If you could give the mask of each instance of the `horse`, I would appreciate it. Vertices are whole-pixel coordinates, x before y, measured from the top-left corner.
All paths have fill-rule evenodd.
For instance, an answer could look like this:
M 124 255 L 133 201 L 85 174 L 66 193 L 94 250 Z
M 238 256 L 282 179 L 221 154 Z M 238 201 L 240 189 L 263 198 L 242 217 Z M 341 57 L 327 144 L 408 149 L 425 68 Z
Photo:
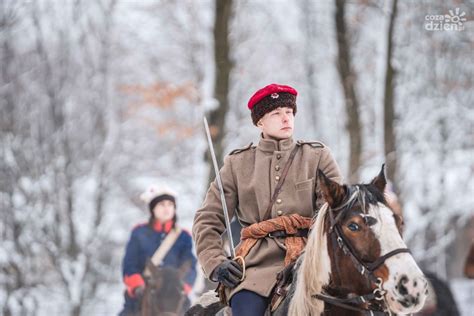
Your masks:
M 140 305 L 140 311 L 138 315 L 143 316 L 174 316 L 183 315 L 184 310 L 189 306 L 189 302 L 184 290 L 184 284 L 182 280 L 191 267 L 191 262 L 186 262 L 177 269 L 172 267 L 164 266 L 155 266 L 149 260 L 146 265 L 148 273 L 144 276 L 145 284 L 145 290 Z
M 459 316 L 460 314 L 456 301 L 450 288 L 447 282 L 439 278 L 436 274 L 429 271 L 424 271 L 424 274 L 428 282 L 428 291 L 429 295 L 422 309 L 418 312 L 413 315 L 418 316 L 442 316 L 446 315 L 453 316 Z
M 327 178 L 322 171 L 318 170 L 316 177 L 319 193 L 325 202 L 316 215 L 304 250 L 292 267 L 284 269 L 290 272 L 289 283 L 282 287 L 277 285 L 273 292 L 282 297 L 281 303 L 277 306 L 270 306 L 266 314 L 277 315 L 373 315 L 408 314 L 417 312 L 422 308 L 427 296 L 427 282 L 422 272 L 411 255 L 401 237 L 402 219 L 390 209 L 384 197 L 386 182 L 383 165 L 380 172 L 369 184 L 341 185 Z M 185 315 L 209 315 L 208 310 L 224 306 L 215 300 L 192 307 Z

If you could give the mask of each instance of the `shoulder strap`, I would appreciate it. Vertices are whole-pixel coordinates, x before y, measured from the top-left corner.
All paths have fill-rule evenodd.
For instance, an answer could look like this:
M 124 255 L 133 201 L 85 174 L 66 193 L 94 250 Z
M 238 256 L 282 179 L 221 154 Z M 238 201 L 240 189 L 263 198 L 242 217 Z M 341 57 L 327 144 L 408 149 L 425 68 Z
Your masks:
M 155 252 L 151 258 L 151 261 L 154 266 L 159 266 L 166 255 L 174 244 L 181 232 L 181 228 L 177 227 L 176 228 L 171 230 L 158 248 Z M 149 275 L 150 271 L 146 268 L 144 272 L 144 275 Z
M 304 145 L 308 145 L 314 148 L 324 148 L 325 146 L 322 142 L 316 141 L 307 141 L 299 140 L 298 139 L 297 144 L 301 146 Z
M 251 142 L 250 144 L 245 147 L 236 149 L 231 151 L 229 154 L 230 155 L 232 155 L 240 153 L 245 151 L 251 148 L 252 148 L 253 143 Z
M 268 206 L 264 216 L 261 220 L 262 221 L 263 221 L 269 218 L 273 205 L 282 188 L 288 172 L 293 160 L 299 147 L 300 146 L 296 145 L 295 146 L 291 153 L 290 154 L 289 158 L 283 169 L 279 182 L 278 182 L 270 202 Z

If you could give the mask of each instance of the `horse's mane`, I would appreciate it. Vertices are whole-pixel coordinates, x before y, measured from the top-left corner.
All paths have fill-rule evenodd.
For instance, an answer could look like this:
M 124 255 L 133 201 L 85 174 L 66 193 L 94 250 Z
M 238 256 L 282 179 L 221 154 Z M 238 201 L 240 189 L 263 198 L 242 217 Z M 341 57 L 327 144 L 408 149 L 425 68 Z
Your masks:
M 327 246 L 327 239 L 324 230 L 324 226 L 325 218 L 329 207 L 326 202 L 321 208 L 317 214 L 316 221 L 313 226 L 310 233 L 305 250 L 298 260 L 296 267 L 299 268 L 297 272 L 295 291 L 289 307 L 289 315 L 320 315 L 323 311 L 325 303 L 311 296 L 322 292 L 322 286 L 329 283 L 330 264 Z

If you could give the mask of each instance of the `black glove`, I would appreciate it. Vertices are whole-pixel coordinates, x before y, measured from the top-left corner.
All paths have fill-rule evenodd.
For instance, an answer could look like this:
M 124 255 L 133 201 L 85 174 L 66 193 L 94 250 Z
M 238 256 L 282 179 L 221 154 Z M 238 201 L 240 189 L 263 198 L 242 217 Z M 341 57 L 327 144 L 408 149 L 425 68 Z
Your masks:
M 243 271 L 241 266 L 237 262 L 228 259 L 216 267 L 212 275 L 218 282 L 222 283 L 225 287 L 232 288 L 236 287 L 241 281 L 243 275 Z

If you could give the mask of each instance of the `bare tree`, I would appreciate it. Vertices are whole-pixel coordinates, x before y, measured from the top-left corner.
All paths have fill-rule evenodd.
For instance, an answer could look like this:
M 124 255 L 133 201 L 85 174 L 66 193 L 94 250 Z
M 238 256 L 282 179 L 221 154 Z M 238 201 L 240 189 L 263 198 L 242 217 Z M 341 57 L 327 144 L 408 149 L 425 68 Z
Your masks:
M 351 65 L 351 56 L 350 43 L 348 39 L 348 34 L 347 25 L 345 19 L 345 13 L 346 1 L 342 0 L 335 0 L 336 6 L 335 19 L 336 25 L 338 53 L 337 58 L 337 67 L 343 89 L 347 118 L 346 127 L 348 134 L 350 146 L 349 159 L 349 182 L 354 183 L 359 180 L 359 169 L 361 164 L 362 142 L 362 132 L 359 112 L 360 108 L 356 92 L 356 74 Z
M 311 107 L 311 125 L 314 135 L 319 135 L 319 137 L 323 134 L 322 129 L 320 117 L 320 106 L 318 103 L 319 93 L 319 89 L 317 85 L 317 80 L 315 55 L 317 42 L 317 30 L 316 11 L 314 7 L 314 3 L 308 0 L 302 0 L 300 3 L 300 8 L 302 16 L 303 30 L 305 39 L 304 58 L 304 65 L 306 80 L 308 86 L 309 104 Z
M 25 205 L 25 201 L 32 196 L 22 184 L 15 187 L 14 183 L 20 183 L 24 171 L 34 169 L 26 163 L 29 149 L 28 143 L 15 136 L 19 134 L 25 135 L 31 130 L 26 126 L 17 122 L 22 115 L 20 111 L 24 109 L 25 98 L 20 97 L 24 88 L 19 69 L 24 69 L 18 59 L 19 51 L 14 34 L 23 21 L 25 17 L 21 9 L 21 3 L 13 2 L 5 2 L 0 5 L 0 55 L 2 59 L 0 66 L 0 203 L 0 233 L 2 257 L 0 264 L 1 286 L 4 298 L 0 314 L 8 316 L 18 313 L 27 314 L 28 309 L 26 305 L 35 306 L 36 302 L 29 295 L 30 290 L 36 286 L 36 279 L 27 277 L 27 272 L 34 274 L 38 272 L 34 262 L 35 255 L 32 244 L 23 237 L 29 230 L 29 210 Z M 15 212 L 16 207 L 21 209 L 21 213 Z M 16 307 L 12 310 L 12 302 L 15 302 Z M 21 291 L 24 295 L 19 295 Z
M 11 16 L 24 25 L 31 25 L 31 37 L 20 42 L 29 62 L 19 52 L 15 53 L 12 37 L 2 36 L 2 56 L 7 56 L 10 60 L 1 77 L 2 94 L 11 105 L 2 109 L 2 118 L 10 118 L 1 123 L 2 154 L 1 177 L 9 180 L 0 186 L 2 205 L 7 211 L 1 213 L 5 245 L 2 250 L 10 253 L 0 265 L 3 277 L 8 276 L 5 286 L 8 298 L 2 303 L 4 314 L 33 314 L 38 304 L 46 305 L 44 291 L 55 293 L 68 301 L 61 313 L 80 315 L 85 302 L 96 297 L 97 284 L 109 282 L 114 269 L 104 268 L 112 263 L 112 253 L 98 255 L 98 249 L 112 243 L 104 231 L 104 205 L 113 173 L 109 158 L 113 156 L 114 141 L 110 126 L 110 112 L 114 109 L 110 100 L 110 37 L 112 30 L 112 19 L 116 0 L 99 2 L 88 11 L 77 1 L 71 9 L 71 19 L 63 26 L 55 18 L 55 14 L 63 14 L 53 2 L 32 3 L 10 11 L 1 11 L 2 19 Z M 4 34 L 14 31 L 14 23 L 9 23 Z M 61 289 L 59 294 L 53 289 Z M 100 17 L 93 19 L 95 13 Z
M 214 45 L 215 72 L 214 91 L 214 96 L 218 103 L 217 108 L 213 110 L 209 113 L 209 124 L 214 143 L 217 160 L 220 164 L 223 160 L 223 143 L 225 132 L 226 115 L 229 109 L 229 102 L 228 98 L 230 81 L 230 76 L 233 65 L 230 56 L 230 51 L 229 34 L 230 22 L 232 18 L 232 1 L 223 1 L 215 0 Z M 208 184 L 212 180 L 214 171 L 211 167 L 208 179 Z M 211 165 L 210 155 L 206 155 L 209 165 Z
M 387 43 L 386 66 L 385 75 L 384 98 L 384 145 L 385 161 L 387 165 L 387 176 L 398 188 L 397 181 L 397 153 L 395 125 L 395 85 L 396 73 L 393 67 L 394 35 L 394 29 L 397 12 L 397 0 L 393 0 L 391 14 L 390 14 L 387 38 Z

